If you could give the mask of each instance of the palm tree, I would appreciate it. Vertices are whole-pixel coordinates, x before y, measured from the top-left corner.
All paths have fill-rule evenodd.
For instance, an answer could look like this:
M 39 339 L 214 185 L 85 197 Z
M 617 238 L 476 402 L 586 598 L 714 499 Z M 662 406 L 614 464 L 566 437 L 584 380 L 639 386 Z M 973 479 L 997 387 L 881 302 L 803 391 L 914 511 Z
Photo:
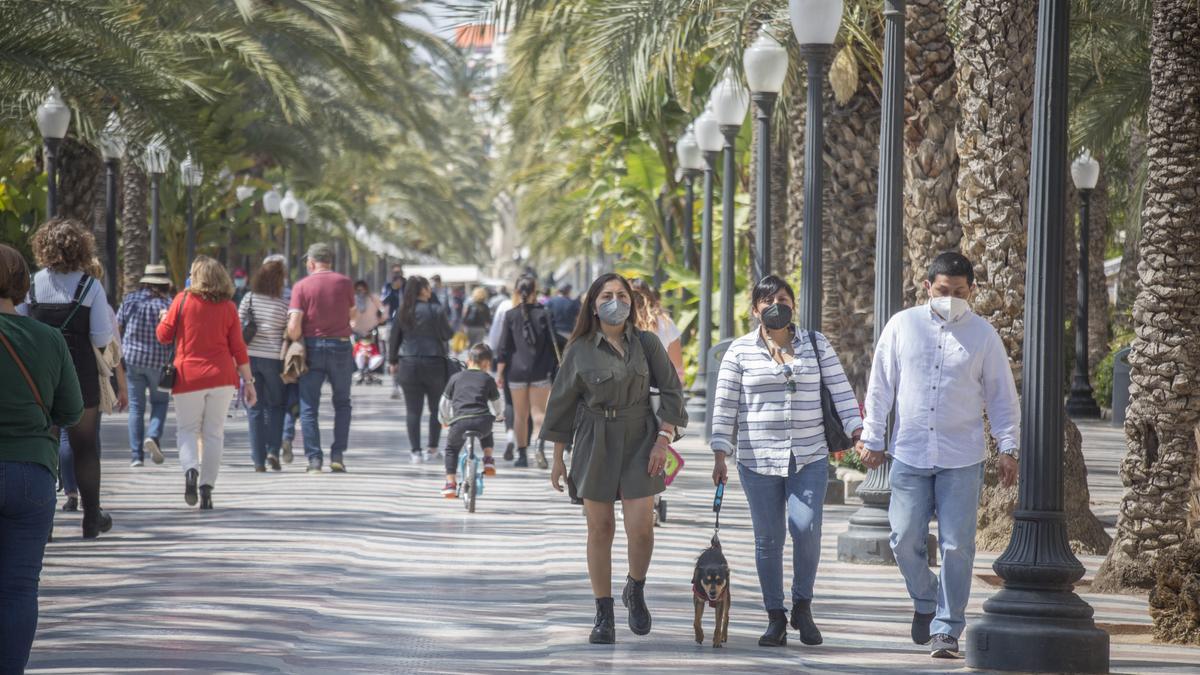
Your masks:
M 906 115 L 904 133 L 905 165 L 904 224 L 907 273 L 904 296 L 909 303 L 920 304 L 926 296 L 922 283 L 932 259 L 941 252 L 958 249 L 962 234 L 956 198 L 959 162 L 955 141 L 955 128 L 958 122 L 957 85 L 953 47 L 945 2 L 941 0 L 909 0 L 907 5 L 906 58 Z
M 1162 552 L 1196 537 L 1194 527 L 1200 515 L 1196 502 L 1197 430 L 1200 421 L 1200 308 L 1194 300 L 1200 289 L 1200 277 L 1193 259 L 1200 246 L 1200 198 L 1193 180 L 1200 168 L 1200 55 L 1195 38 L 1200 29 L 1200 17 L 1192 0 L 1154 0 L 1152 14 L 1149 111 L 1148 116 L 1148 178 L 1140 244 L 1140 288 L 1132 311 L 1136 337 L 1132 346 L 1131 402 L 1125 424 L 1128 452 L 1120 471 L 1127 490 L 1118 520 L 1116 540 L 1097 576 L 1095 587 L 1107 590 L 1150 587 L 1153 583 L 1152 564 Z

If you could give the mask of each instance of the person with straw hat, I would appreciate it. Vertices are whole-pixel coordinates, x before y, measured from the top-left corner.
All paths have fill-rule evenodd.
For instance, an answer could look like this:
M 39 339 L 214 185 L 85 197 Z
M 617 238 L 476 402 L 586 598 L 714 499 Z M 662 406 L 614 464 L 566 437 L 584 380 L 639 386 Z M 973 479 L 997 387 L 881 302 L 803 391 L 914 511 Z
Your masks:
M 132 466 L 139 467 L 143 465 L 147 453 L 156 465 L 163 462 L 160 440 L 164 429 L 170 394 L 157 388 L 160 370 L 169 360 L 169 347 L 160 343 L 155 334 L 160 315 L 170 307 L 171 298 L 169 292 L 171 282 L 164 265 L 152 264 L 145 266 L 138 288 L 124 296 L 117 315 L 117 322 L 122 338 L 122 356 L 125 362 L 129 404 L 128 427 Z M 150 412 L 150 421 L 147 428 L 144 420 L 148 401 Z

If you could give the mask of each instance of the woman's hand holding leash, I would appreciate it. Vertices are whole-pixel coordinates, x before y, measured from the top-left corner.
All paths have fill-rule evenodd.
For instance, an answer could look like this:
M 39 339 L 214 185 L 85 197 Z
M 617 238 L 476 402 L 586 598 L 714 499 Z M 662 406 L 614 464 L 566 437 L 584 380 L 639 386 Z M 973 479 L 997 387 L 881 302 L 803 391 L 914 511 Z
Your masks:
M 719 485 L 725 483 L 728 477 L 728 469 L 726 463 L 724 452 L 714 452 L 714 467 L 712 476 L 714 485 Z

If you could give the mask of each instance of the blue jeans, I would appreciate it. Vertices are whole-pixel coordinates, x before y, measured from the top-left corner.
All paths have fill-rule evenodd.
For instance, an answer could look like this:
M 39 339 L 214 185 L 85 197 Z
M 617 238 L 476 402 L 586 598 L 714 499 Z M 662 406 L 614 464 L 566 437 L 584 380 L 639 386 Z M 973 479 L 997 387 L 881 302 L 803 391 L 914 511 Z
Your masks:
M 131 453 L 134 460 L 144 460 L 143 445 L 146 436 L 158 442 L 162 435 L 168 410 L 169 393 L 158 390 L 159 369 L 154 367 L 140 366 L 126 366 L 126 374 L 129 402 L 128 424 Z M 150 408 L 150 421 L 148 430 L 144 424 L 144 416 L 148 397 Z
M 798 470 L 793 456 L 787 477 L 759 474 L 738 463 L 738 472 L 749 506 L 755 538 L 755 559 L 765 610 L 784 610 L 783 577 L 783 546 L 785 539 L 785 516 L 787 531 L 791 533 L 793 562 L 792 601 L 811 600 L 821 551 L 821 531 L 823 507 L 827 481 L 827 462 L 823 460 L 809 463 Z
M 975 552 L 976 523 L 983 473 L 983 463 L 955 469 L 919 469 L 894 460 L 890 475 L 892 493 L 889 512 L 891 528 L 890 544 L 917 612 L 937 614 L 930 627 L 930 634 L 946 634 L 959 638 L 965 627 L 965 609 L 969 599 Z M 939 579 L 928 567 L 927 542 L 930 520 L 936 512 L 938 520 L 939 547 L 942 559 Z
M 50 470 L 40 464 L 0 461 L 0 607 L 0 673 L 22 673 L 27 663 L 38 622 L 38 586 L 46 544 L 52 529 L 55 507 L 55 479 Z
M 298 383 L 284 384 L 285 400 L 283 423 L 282 438 L 290 442 L 294 440 L 296 433 L 296 423 L 298 415 L 299 405 L 299 387 Z
M 332 389 L 332 401 L 334 409 L 334 439 L 330 449 L 331 461 L 340 461 L 347 446 L 351 416 L 351 400 L 350 396 L 352 376 L 355 368 L 349 340 L 305 338 L 308 370 L 299 380 L 300 418 L 306 457 L 311 461 L 315 458 L 319 460 L 323 459 L 318 421 L 321 386 L 328 380 Z
M 272 359 L 250 356 L 250 367 L 255 381 L 258 398 L 256 404 L 248 410 L 248 419 L 252 461 L 256 467 L 264 466 L 267 455 L 278 457 L 280 452 L 284 420 L 284 405 L 286 401 L 283 383 L 281 379 L 282 363 L 281 359 Z

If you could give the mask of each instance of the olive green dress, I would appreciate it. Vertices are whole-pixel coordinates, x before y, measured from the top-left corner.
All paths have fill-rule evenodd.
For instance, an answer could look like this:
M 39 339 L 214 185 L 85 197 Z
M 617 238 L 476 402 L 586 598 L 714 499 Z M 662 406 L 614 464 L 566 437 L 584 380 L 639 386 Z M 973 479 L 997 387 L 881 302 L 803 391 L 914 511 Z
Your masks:
M 652 383 L 660 392 L 660 420 L 683 428 L 687 423 L 681 387 L 676 371 L 659 339 L 652 333 L 642 333 L 630 327 L 623 334 L 625 355 L 619 354 L 600 332 L 574 342 L 566 351 L 551 393 L 540 437 L 550 442 L 574 444 L 569 477 L 581 498 L 603 502 L 648 497 L 665 490 L 664 477 L 647 475 L 650 453 L 657 439 L 660 423 L 651 408 L 650 390 Z

